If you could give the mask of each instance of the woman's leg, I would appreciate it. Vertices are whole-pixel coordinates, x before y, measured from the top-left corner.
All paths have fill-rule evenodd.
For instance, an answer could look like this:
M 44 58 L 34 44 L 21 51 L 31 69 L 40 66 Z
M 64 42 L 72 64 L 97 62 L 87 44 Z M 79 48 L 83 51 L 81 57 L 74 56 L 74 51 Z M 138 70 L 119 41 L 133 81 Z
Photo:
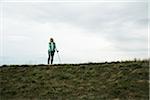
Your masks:
M 50 53 L 48 51 L 48 63 L 49 65 L 50 57 Z
M 52 51 L 51 54 L 51 64 L 53 64 L 53 60 L 55 51 Z

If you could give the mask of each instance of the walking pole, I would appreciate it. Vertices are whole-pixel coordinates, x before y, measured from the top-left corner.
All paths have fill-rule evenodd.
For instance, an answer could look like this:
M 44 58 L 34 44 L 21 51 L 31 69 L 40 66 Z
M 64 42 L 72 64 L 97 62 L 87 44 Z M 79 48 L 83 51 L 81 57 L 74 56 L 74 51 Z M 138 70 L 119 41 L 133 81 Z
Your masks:
M 58 58 L 61 65 L 61 59 L 57 50 Z

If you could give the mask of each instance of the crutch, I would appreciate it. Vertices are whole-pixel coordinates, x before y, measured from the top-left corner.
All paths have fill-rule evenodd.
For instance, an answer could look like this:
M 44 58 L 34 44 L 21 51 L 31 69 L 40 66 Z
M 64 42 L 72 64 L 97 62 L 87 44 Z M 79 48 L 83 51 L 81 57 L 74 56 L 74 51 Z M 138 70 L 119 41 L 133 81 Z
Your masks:
M 59 53 L 58 54 L 59 51 L 57 49 L 57 53 L 60 64 L 62 63 L 61 60 Z

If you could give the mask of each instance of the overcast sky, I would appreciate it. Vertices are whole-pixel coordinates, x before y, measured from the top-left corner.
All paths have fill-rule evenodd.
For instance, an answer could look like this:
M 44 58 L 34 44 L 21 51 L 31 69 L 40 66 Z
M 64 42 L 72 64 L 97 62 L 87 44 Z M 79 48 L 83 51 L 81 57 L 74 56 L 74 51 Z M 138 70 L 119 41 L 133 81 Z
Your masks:
M 135 2 L 117 2 L 118 1 L 124 1 L 122 0 L 116 0 L 116 2 L 44 2 L 1 2 L 1 41 L 0 45 L 1 47 L 0 64 L 41 64 L 39 63 L 47 64 L 47 56 L 48 42 L 50 37 L 53 37 L 56 43 L 57 48 L 60 52 L 59 53 L 63 64 L 64 63 L 72 63 L 95 62 L 113 61 L 120 60 L 128 60 L 136 58 L 144 59 L 143 58 L 148 58 L 148 5 L 146 1 L 138 2 L 142 0 L 134 0 Z M 58 56 L 55 52 L 55 59 L 54 63 L 59 63 Z M 7 1 L 9 0 L 2 0 Z

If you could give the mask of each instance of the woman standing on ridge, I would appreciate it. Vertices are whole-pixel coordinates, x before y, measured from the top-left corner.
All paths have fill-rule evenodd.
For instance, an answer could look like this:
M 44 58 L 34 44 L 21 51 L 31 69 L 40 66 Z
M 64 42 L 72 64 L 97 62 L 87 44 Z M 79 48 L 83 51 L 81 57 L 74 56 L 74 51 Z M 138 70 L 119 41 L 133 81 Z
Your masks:
M 50 60 L 52 65 L 53 63 L 53 61 L 55 50 L 58 52 L 57 48 L 56 50 L 56 45 L 53 39 L 54 38 L 50 38 L 50 41 L 48 45 L 48 65 Z

